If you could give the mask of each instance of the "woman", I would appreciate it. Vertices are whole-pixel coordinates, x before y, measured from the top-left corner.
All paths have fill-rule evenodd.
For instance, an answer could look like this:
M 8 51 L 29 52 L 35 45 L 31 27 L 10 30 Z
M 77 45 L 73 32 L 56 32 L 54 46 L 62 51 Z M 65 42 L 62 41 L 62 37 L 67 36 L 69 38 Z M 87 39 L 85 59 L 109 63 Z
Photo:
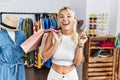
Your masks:
M 50 71 L 48 75 L 47 80 L 78 80 L 77 72 L 75 66 L 79 65 L 81 62 L 84 56 L 83 55 L 83 50 L 84 44 L 87 40 L 87 35 L 86 37 L 85 31 L 83 31 L 78 34 L 76 32 L 76 19 L 74 11 L 70 8 L 68 7 L 64 7 L 61 9 L 60 10 L 58 14 L 58 25 L 61 30 L 60 29 L 59 33 L 55 33 L 54 31 L 50 33 L 49 34 L 46 40 L 45 46 L 42 53 L 42 57 L 44 61 L 48 60 L 50 57 L 52 60 L 52 65 Z

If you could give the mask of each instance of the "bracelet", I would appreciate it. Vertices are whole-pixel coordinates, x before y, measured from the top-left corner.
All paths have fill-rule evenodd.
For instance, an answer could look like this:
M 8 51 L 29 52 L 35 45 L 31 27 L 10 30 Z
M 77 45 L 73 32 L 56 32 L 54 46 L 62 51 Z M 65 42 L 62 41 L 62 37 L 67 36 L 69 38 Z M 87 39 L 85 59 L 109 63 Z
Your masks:
M 78 48 L 83 48 L 84 46 L 85 45 L 81 45 L 77 44 Z

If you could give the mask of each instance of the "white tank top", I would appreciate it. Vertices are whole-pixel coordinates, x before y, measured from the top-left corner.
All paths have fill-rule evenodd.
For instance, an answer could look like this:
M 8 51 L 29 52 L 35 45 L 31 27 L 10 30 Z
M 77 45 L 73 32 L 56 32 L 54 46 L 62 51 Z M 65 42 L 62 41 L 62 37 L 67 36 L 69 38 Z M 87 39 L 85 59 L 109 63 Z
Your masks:
M 62 33 L 62 39 L 58 46 L 58 47 L 55 52 L 52 58 L 52 62 L 58 65 L 61 65 L 68 66 L 73 64 L 74 55 L 75 53 L 75 47 L 74 43 L 71 38 L 71 36 L 63 35 Z M 53 38 L 53 44 L 55 40 Z

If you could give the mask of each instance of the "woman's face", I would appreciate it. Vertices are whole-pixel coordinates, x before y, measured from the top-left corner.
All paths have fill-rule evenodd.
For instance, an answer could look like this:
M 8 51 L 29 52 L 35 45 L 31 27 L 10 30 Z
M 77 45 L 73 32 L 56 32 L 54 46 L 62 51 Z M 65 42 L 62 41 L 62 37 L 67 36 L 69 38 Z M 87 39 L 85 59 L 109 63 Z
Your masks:
M 67 10 L 62 10 L 59 14 L 59 25 L 62 29 L 63 30 L 71 30 L 73 28 L 75 20 L 75 18 L 72 12 L 73 11 Z

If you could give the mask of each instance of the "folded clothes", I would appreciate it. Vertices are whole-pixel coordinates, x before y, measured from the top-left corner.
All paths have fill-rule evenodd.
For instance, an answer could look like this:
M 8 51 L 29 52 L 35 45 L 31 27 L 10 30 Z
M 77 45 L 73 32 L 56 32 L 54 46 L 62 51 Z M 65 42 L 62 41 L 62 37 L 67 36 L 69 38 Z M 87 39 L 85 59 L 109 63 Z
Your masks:
M 116 46 L 112 43 L 107 41 L 105 42 L 103 42 L 98 45 L 101 47 L 114 47 Z

